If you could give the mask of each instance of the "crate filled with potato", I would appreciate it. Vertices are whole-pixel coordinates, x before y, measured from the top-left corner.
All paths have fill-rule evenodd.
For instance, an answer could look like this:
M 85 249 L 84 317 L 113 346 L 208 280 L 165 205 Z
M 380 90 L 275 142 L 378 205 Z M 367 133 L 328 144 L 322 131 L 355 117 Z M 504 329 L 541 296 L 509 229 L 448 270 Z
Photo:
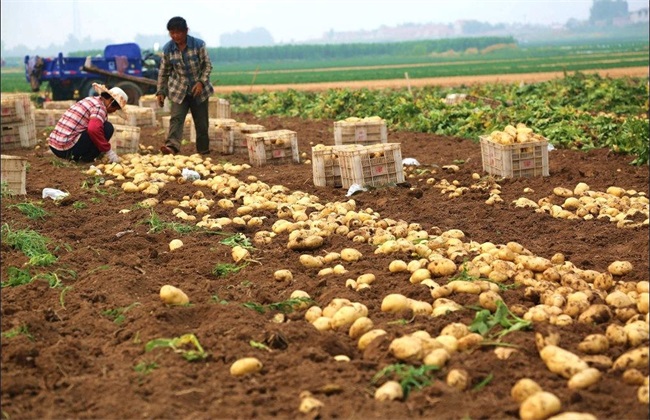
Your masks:
M 227 119 L 231 119 L 231 107 L 229 101 L 225 99 L 216 97 L 217 96 L 211 96 L 209 99 L 209 118 Z
M 344 120 L 334 122 L 334 135 L 335 145 L 357 144 L 368 145 L 383 143 L 387 143 L 387 128 L 385 120 L 377 116 L 363 118 L 351 117 Z
M 135 153 L 139 151 L 140 131 L 141 131 L 140 127 L 135 126 L 114 124 L 114 132 L 110 141 L 112 149 L 118 154 Z
M 229 136 L 232 129 L 237 123 L 235 119 L 217 118 L 209 118 L 208 123 L 208 135 L 210 147 L 211 150 L 217 150 L 221 151 L 223 148 L 223 141 Z M 190 142 L 195 143 L 197 134 L 194 126 L 192 123 L 190 130 Z
M 479 137 L 481 146 L 483 170 L 491 175 L 507 178 L 549 176 L 548 147 L 548 140 L 522 123 L 515 125 L 507 125 L 503 131 L 496 130 L 488 135 Z
M 246 139 L 248 147 L 249 159 L 252 166 L 257 167 L 268 165 L 278 165 L 292 163 L 300 163 L 300 158 L 298 148 L 297 133 L 290 130 L 275 130 L 255 133 L 246 135 Z
M 182 135 L 180 140 L 189 140 L 191 137 L 191 131 L 193 124 L 193 120 L 191 114 L 188 113 L 185 119 L 184 124 Z M 161 126 L 165 132 L 165 136 L 169 135 L 170 122 L 171 116 L 163 116 L 161 119 Z
M 122 112 L 115 113 L 108 116 L 108 120 L 114 124 L 142 127 L 153 127 L 157 126 L 156 114 L 153 108 L 133 105 L 126 105 Z
M 246 135 L 267 131 L 263 125 L 255 124 L 250 124 L 239 122 L 231 128 L 224 138 L 222 148 L 222 154 L 235 154 L 248 155 L 249 153 Z
M 354 145 L 330 146 L 318 144 L 312 147 L 312 159 L 313 181 L 315 186 L 322 187 L 326 186 L 331 187 L 338 188 L 342 187 L 341 172 L 338 153 L 342 150 L 358 148 L 364 147 L 360 145 Z
M 52 101 L 48 101 L 46 100 L 43 104 L 43 109 L 61 109 L 66 110 L 68 109 L 78 101 L 74 100 L 68 100 Z
M 404 173 L 403 169 L 400 143 L 387 143 L 357 147 L 351 147 L 338 150 L 338 154 L 341 173 L 341 183 L 343 188 L 348 188 L 354 184 L 362 186 L 383 186 L 392 185 L 404 182 Z
M 166 97 L 164 101 L 163 107 L 159 107 L 157 96 L 153 94 L 148 95 L 142 95 L 139 99 L 138 104 L 140 107 L 149 108 L 153 109 L 156 113 L 156 111 L 170 112 L 171 108 L 171 101 Z

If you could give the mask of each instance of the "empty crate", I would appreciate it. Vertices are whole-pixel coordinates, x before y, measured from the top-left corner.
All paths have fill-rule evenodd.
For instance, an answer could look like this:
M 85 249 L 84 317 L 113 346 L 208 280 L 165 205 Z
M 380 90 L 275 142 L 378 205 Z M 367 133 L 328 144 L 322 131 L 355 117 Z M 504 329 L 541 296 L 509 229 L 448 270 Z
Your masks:
M 548 140 L 542 141 L 503 145 L 489 140 L 484 136 L 480 136 L 483 170 L 492 175 L 509 178 L 518 177 L 528 177 L 549 176 L 548 147 Z
M 312 147 L 312 159 L 313 181 L 315 186 L 323 187 L 326 186 L 338 188 L 342 187 L 341 174 L 341 170 L 339 160 L 339 150 L 352 150 L 364 147 L 357 145 L 327 146 L 321 144 L 316 146 Z
M 300 159 L 298 150 L 297 137 L 297 133 L 289 130 L 278 130 L 255 133 L 246 135 L 246 139 L 248 146 L 249 159 L 252 166 L 257 167 L 269 164 L 276 165 L 290 163 L 299 163 Z
M 24 122 L 6 123 L 3 120 L 0 132 L 0 150 L 3 152 L 23 148 L 30 148 L 36 146 L 37 142 L 35 123 L 33 117 L 30 117 L 29 121 Z
M 369 117 L 364 119 L 354 118 L 349 118 L 345 120 L 334 122 L 334 137 L 336 145 L 354 144 L 369 145 L 383 143 L 387 143 L 387 129 L 385 121 L 378 117 Z
M 209 98 L 209 118 L 229 119 L 231 116 L 231 109 L 229 101 L 222 98 L 214 97 L 214 96 Z
M 377 186 L 397 184 L 404 182 L 404 177 L 400 143 L 386 143 L 353 148 L 346 148 L 338 151 L 339 161 L 341 172 L 341 181 L 342 187 L 347 188 L 354 184 L 365 186 Z
M 0 110 L 2 122 L 4 124 L 26 122 L 33 116 L 33 110 L 31 102 L 28 94 L 16 93 L 4 93 L 0 95 Z
M 7 184 L 8 190 L 15 194 L 26 195 L 26 171 L 27 159 L 19 156 L 1 155 L 1 182 Z
M 247 141 L 247 135 L 257 133 L 263 132 L 267 129 L 264 126 L 256 124 L 237 123 L 236 125 L 232 127 L 230 131 L 226 133 L 223 141 L 222 150 L 222 154 L 239 154 L 248 155 L 249 151 Z

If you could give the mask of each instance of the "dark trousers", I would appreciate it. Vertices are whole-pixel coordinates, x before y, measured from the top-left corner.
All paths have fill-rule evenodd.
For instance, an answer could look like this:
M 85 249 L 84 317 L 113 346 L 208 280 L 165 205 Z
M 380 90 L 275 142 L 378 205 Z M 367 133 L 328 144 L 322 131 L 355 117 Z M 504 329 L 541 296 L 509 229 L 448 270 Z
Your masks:
M 50 148 L 55 155 L 62 158 L 79 162 L 93 162 L 100 154 L 100 152 L 92 141 L 86 129 L 82 133 L 76 144 L 70 149 L 63 151 L 58 150 L 51 147 Z M 112 123 L 108 121 L 105 121 L 103 127 L 105 137 L 109 143 L 114 131 L 114 127 Z
M 185 119 L 189 110 L 192 116 L 194 125 L 196 132 L 196 150 L 200 153 L 205 153 L 209 152 L 209 141 L 208 132 L 209 114 L 208 110 L 209 100 L 198 102 L 191 96 L 187 96 L 180 105 L 172 101 L 171 107 L 169 132 L 166 145 L 172 147 L 178 151 L 180 151 L 181 142 L 183 134 Z

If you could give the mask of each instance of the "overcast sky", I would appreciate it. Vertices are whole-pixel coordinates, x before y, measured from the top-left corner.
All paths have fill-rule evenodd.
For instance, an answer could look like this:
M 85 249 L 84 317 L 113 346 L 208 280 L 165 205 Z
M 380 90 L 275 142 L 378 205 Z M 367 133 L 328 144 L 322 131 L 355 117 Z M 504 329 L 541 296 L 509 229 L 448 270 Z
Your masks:
M 594 0 L 312 0 L 122 0 L 1 0 L 1 38 L 8 50 L 21 44 L 31 48 L 46 47 L 52 44 L 63 44 L 72 32 L 80 41 L 89 36 L 92 40 L 110 39 L 115 42 L 131 42 L 136 35 L 149 35 L 166 34 L 166 24 L 170 17 L 181 15 L 187 20 L 191 32 L 199 33 L 210 47 L 218 47 L 220 34 L 249 30 L 258 27 L 267 28 L 275 42 L 299 42 L 319 38 L 327 31 L 373 30 L 382 25 L 393 26 L 408 23 L 452 23 L 457 20 L 466 19 L 492 23 L 537 23 L 541 24 L 564 23 L 571 18 L 587 20 Z M 633 11 L 648 6 L 648 0 L 628 0 L 629 9 Z M 74 19 L 76 7 L 78 19 Z

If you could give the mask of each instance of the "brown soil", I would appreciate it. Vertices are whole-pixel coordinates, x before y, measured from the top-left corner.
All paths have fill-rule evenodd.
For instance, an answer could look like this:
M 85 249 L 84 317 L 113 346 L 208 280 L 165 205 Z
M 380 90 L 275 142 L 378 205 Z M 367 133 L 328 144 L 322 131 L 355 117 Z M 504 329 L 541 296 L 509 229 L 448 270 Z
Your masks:
M 296 90 L 317 91 L 339 88 L 358 89 L 362 88 L 373 89 L 380 89 L 434 86 L 468 86 L 476 84 L 495 83 L 535 83 L 564 77 L 564 72 L 539 72 L 535 73 L 486 75 L 478 76 L 461 76 L 430 78 L 377 80 L 322 83 L 260 85 L 254 85 L 244 88 L 240 86 L 215 86 L 215 93 L 220 94 L 227 94 L 237 90 L 245 93 L 269 91 L 282 91 L 290 89 Z M 596 73 L 603 77 L 648 77 L 648 66 L 642 67 L 615 68 L 611 69 L 582 70 L 582 73 L 589 74 Z
M 408 273 L 389 274 L 387 267 L 392 258 L 410 259 L 409 255 L 374 255 L 374 247 L 336 235 L 327 238 L 323 247 L 310 253 L 320 255 L 352 246 L 364 253 L 361 261 L 345 264 L 348 274 L 322 276 L 298 263 L 300 252 L 287 250 L 287 234 L 280 234 L 270 245 L 256 245 L 251 263 L 238 273 L 219 278 L 210 273 L 217 263 L 231 263 L 230 247 L 219 243 L 223 236 L 201 234 L 149 233 L 150 210 L 134 207 L 144 196 L 124 193 L 118 188 L 102 188 L 108 195 L 83 186 L 87 166 L 57 166 L 52 156 L 41 149 L 14 152 L 28 158 L 27 198 L 2 199 L 2 221 L 17 229 L 30 227 L 53 241 L 59 261 L 53 267 L 75 271 L 77 278 L 72 280 L 60 271 L 65 289 L 49 287 L 44 281 L 2 289 L 2 413 L 8 419 L 253 418 L 314 418 L 299 412 L 301 391 L 310 391 L 322 404 L 320 418 L 378 418 L 502 419 L 519 417 L 519 404 L 510 397 L 510 390 L 520 378 L 531 378 L 561 399 L 562 411 L 590 413 L 601 419 L 647 419 L 648 406 L 637 401 L 638 386 L 623 382 L 622 373 L 599 364 L 603 379 L 583 390 L 568 389 L 566 379 L 549 371 L 538 355 L 534 333 L 559 334 L 560 346 L 585 357 L 576 346 L 589 334 L 604 333 L 608 323 L 623 324 L 618 318 L 596 324 L 578 323 L 565 327 L 536 322 L 531 330 L 510 333 L 503 338 L 518 350 L 507 360 L 496 358 L 493 345 L 454 354 L 429 385 L 414 391 L 403 401 L 378 402 L 372 397 L 378 385 L 371 382 L 376 372 L 399 361 L 388 353 L 389 340 L 423 328 L 435 338 L 449 322 L 471 323 L 476 311 L 468 309 L 438 317 L 383 313 L 380 309 L 383 297 L 393 292 L 429 302 L 433 300 L 425 286 L 410 284 Z M 431 233 L 460 228 L 468 241 L 521 244 L 535 254 L 548 258 L 561 252 L 579 268 L 604 272 L 614 260 L 630 260 L 635 269 L 621 280 L 632 282 L 648 280 L 648 228 L 622 229 L 602 220 L 564 220 L 509 205 L 528 187 L 535 191 L 526 195 L 534 201 L 552 195 L 553 187 L 573 188 L 582 181 L 598 192 L 614 185 L 648 194 L 648 166 L 629 166 L 631 158 L 604 151 L 550 150 L 550 177 L 500 180 L 503 202 L 487 206 L 488 192 L 473 191 L 453 200 L 419 177 L 408 178 L 408 186 L 380 188 L 352 196 L 358 209 L 371 208 L 383 217 L 417 223 Z M 241 305 L 247 301 L 265 305 L 286 300 L 297 289 L 304 290 L 323 308 L 335 297 L 365 304 L 375 326 L 388 332 L 362 352 L 345 329 L 320 333 L 304 319 L 305 309 L 289 313 L 285 322 L 273 323 L 277 310 L 262 314 Z M 465 187 L 474 184 L 472 173 L 482 173 L 480 146 L 474 140 L 389 130 L 389 141 L 401 143 L 402 156 L 416 158 L 427 169 L 437 168 L 436 179 L 458 180 Z M 348 200 L 343 189 L 313 186 L 311 164 L 299 164 L 246 169 L 237 177 L 246 182 L 251 175 L 270 185 L 278 184 L 318 196 L 322 203 Z M 261 119 L 242 114 L 233 116 L 239 121 L 263 124 L 268 130 L 287 129 L 297 131 L 300 151 L 310 154 L 312 143 L 333 144 L 333 122 L 270 117 Z M 45 186 L 65 190 L 88 207 L 57 206 L 49 199 L 41 201 L 51 216 L 42 221 L 29 220 L 12 205 L 25 200 L 40 201 Z M 167 348 L 145 352 L 144 344 L 153 339 L 177 337 L 194 333 L 210 357 L 192 363 Z M 164 306 L 157 294 L 164 283 L 178 286 L 190 296 L 191 306 Z M 207 197 L 218 198 L 211 189 L 172 182 L 163 188 L 159 200 L 178 199 L 202 189 Z M 230 364 L 244 356 L 255 356 L 263 362 L 262 371 L 241 378 L 229 375 Z M 519 288 L 500 292 L 509 307 L 519 304 L 529 307 L 539 303 L 539 296 Z M 2 280 L 6 282 L 8 267 L 24 267 L 26 256 L 2 243 Z M 469 373 L 468 390 L 456 391 L 444 383 L 447 373 L 456 367 Z M 378 278 L 371 288 L 359 293 L 345 287 L 345 280 L 370 272 Z M 164 142 L 161 130 L 143 128 L 140 143 L 157 147 Z M 119 326 L 104 311 L 128 307 L 136 302 Z M 155 210 L 163 221 L 177 221 L 170 206 L 159 204 Z M 244 155 L 224 156 L 213 150 L 212 161 L 248 162 Z M 274 281 L 273 273 L 280 268 L 293 271 L 293 282 Z M 463 305 L 478 305 L 477 295 L 459 294 L 450 296 Z M 630 347 L 613 345 L 603 355 L 613 361 Z M 3 333 L 25 325 L 34 340 L 22 335 L 10 338 Z M 172 239 L 181 238 L 185 247 L 171 253 L 167 245 Z M 158 366 L 147 374 L 133 368 L 144 362 Z M 267 210 L 264 228 L 269 229 L 278 216 Z M 456 173 L 441 169 L 460 160 L 464 161 Z M 268 344 L 270 351 L 251 347 L 251 341 Z M 335 355 L 348 355 L 350 363 L 334 361 Z M 641 366 L 640 372 L 647 378 L 648 366 Z M 190 143 L 181 152 L 194 153 Z M 255 230 L 240 231 L 251 238 Z M 235 216 L 234 209 L 219 215 Z M 398 319 L 411 319 L 405 326 Z

